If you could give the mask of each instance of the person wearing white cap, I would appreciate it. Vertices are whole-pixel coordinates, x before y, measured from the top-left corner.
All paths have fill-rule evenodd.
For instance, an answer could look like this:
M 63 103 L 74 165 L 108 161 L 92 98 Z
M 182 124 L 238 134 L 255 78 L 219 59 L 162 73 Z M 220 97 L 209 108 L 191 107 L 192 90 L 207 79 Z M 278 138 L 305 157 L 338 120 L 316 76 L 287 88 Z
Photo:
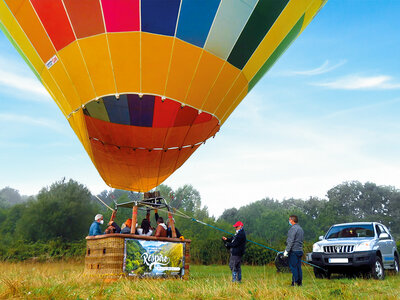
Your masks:
M 100 226 L 100 224 L 102 224 L 104 223 L 103 219 L 103 215 L 99 214 L 97 214 L 94 219 L 94 221 L 91 225 L 89 231 L 89 236 L 101 235 L 102 233 Z
M 246 242 L 246 235 L 243 226 L 243 222 L 239 221 L 232 226 L 236 228 L 236 232 L 233 237 L 227 238 L 224 235 L 222 238 L 225 243 L 225 246 L 229 249 L 231 254 L 229 264 L 232 274 L 232 282 L 239 282 L 240 284 L 242 278 L 241 273 L 241 268 L 242 256 L 244 255 Z

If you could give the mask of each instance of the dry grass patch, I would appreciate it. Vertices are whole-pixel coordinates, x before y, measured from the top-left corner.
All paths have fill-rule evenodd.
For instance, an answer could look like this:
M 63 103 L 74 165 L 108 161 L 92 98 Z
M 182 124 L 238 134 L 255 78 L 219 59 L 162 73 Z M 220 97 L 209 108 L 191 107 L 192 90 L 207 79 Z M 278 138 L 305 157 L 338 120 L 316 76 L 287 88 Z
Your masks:
M 388 275 L 384 281 L 369 280 L 360 278 L 350 279 L 338 276 L 330 280 L 323 280 L 315 279 L 311 268 L 304 266 L 304 287 L 290 287 L 291 278 L 290 274 L 277 273 L 273 266 L 243 266 L 243 283 L 239 284 L 232 283 L 228 266 L 191 266 L 191 280 L 167 279 L 154 279 L 132 280 L 124 278 L 112 283 L 106 283 L 99 279 L 83 276 L 83 263 L 79 262 L 23 263 L 13 263 L 1 262 L 0 267 L 0 299 L 12 298 L 19 299 L 119 299 L 123 298 L 134 299 L 294 299 L 400 299 L 400 276 Z

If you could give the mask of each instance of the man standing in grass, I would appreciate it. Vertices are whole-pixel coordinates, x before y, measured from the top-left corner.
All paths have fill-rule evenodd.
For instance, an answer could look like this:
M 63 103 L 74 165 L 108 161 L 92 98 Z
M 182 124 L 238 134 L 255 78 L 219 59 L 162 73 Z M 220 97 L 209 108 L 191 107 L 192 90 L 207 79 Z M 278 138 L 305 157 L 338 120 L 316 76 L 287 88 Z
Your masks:
M 225 246 L 229 249 L 231 254 L 229 264 L 229 266 L 232 272 L 232 282 L 241 282 L 241 268 L 242 256 L 244 255 L 245 249 L 246 240 L 246 236 L 245 232 L 243 228 L 243 224 L 240 220 L 232 226 L 236 228 L 236 232 L 234 236 L 229 238 L 223 237 L 222 238 L 225 242 Z
M 303 246 L 304 232 L 298 223 L 298 217 L 295 215 L 291 215 L 289 218 L 289 223 L 291 227 L 288 232 L 287 242 L 286 248 L 284 252 L 284 257 L 289 256 L 289 266 L 291 270 L 292 274 L 292 286 L 302 286 L 302 277 L 301 260 L 303 253 Z

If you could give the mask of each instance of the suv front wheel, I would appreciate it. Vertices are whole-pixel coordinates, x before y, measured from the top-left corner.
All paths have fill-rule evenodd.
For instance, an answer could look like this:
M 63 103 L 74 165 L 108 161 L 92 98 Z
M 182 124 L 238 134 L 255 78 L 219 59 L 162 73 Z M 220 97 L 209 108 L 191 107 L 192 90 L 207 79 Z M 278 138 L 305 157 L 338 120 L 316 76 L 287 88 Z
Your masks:
M 399 259 L 396 255 L 395 257 L 394 264 L 394 272 L 396 276 L 399 272 Z
M 373 278 L 379 280 L 383 280 L 385 277 L 385 272 L 381 258 L 378 256 L 376 256 L 376 257 L 373 264 L 372 263 L 370 273 Z

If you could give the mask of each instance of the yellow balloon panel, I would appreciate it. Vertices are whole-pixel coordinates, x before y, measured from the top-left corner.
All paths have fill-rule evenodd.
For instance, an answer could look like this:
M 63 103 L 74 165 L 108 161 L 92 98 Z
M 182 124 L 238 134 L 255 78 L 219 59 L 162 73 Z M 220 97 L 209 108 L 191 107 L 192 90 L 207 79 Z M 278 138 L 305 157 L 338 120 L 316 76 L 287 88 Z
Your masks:
M 242 73 L 240 73 L 237 79 L 232 86 L 226 95 L 222 100 L 220 104 L 217 108 L 215 112 L 215 115 L 219 116 L 220 121 L 224 115 L 225 115 L 239 95 L 241 94 L 244 89 L 247 91 L 247 87 L 248 83 L 246 79 Z
M 118 93 L 139 93 L 140 91 L 140 32 L 122 32 L 118 33 L 108 33 L 108 38 L 110 50 Z
M 194 107 L 198 107 L 199 108 L 203 107 L 203 104 L 208 95 L 211 88 L 215 82 L 224 64 L 223 60 L 206 51 L 203 51 L 195 74 L 190 86 L 185 102 Z
M 241 102 L 247 94 L 247 86 L 239 95 L 235 100 L 233 100 L 231 107 L 230 107 L 222 118 L 221 121 L 221 126 L 224 124 L 227 119 L 236 108 Z
M 95 89 L 96 96 L 100 97 L 104 95 L 114 94 L 117 92 L 115 86 L 114 73 L 112 67 L 107 38 L 105 34 L 101 34 L 79 40 L 79 44 L 93 85 Z
M 25 4 L 30 2 L 28 1 L 30 0 L 4 0 L 4 1 L 7 5 L 10 10 L 15 14 L 15 12 L 16 12 L 20 9 L 24 2 Z
M 171 37 L 145 33 L 141 33 L 141 64 L 142 86 L 141 92 L 144 93 L 163 95 L 164 94 L 168 71 L 170 64 L 171 55 L 173 40 Z
M 178 39 L 175 39 L 170 67 L 165 95 L 169 98 L 176 99 L 183 102 L 185 98 L 197 66 L 199 62 L 199 58 L 202 51 L 201 49 Z M 193 105 L 188 100 L 185 104 Z
M 215 111 L 219 105 L 221 100 L 223 99 L 238 76 L 240 72 L 237 68 L 226 62 L 223 67 L 210 90 L 210 92 L 203 105 L 201 109 L 211 113 L 215 113 Z M 223 116 L 217 115 L 217 118 L 219 119 Z
M 95 94 L 94 90 L 86 65 L 79 47 L 78 41 L 76 41 L 63 48 L 58 54 L 64 65 L 67 72 L 76 90 L 80 97 L 80 102 L 75 104 L 73 107 L 75 109 L 81 105 L 95 98 Z
M 73 83 L 62 62 L 63 61 L 58 61 L 48 70 L 56 82 L 58 86 L 63 94 L 67 102 L 66 104 L 60 103 L 63 107 L 68 105 L 71 107 L 71 111 L 76 109 L 80 107 L 82 102 L 80 96 L 77 91 Z

